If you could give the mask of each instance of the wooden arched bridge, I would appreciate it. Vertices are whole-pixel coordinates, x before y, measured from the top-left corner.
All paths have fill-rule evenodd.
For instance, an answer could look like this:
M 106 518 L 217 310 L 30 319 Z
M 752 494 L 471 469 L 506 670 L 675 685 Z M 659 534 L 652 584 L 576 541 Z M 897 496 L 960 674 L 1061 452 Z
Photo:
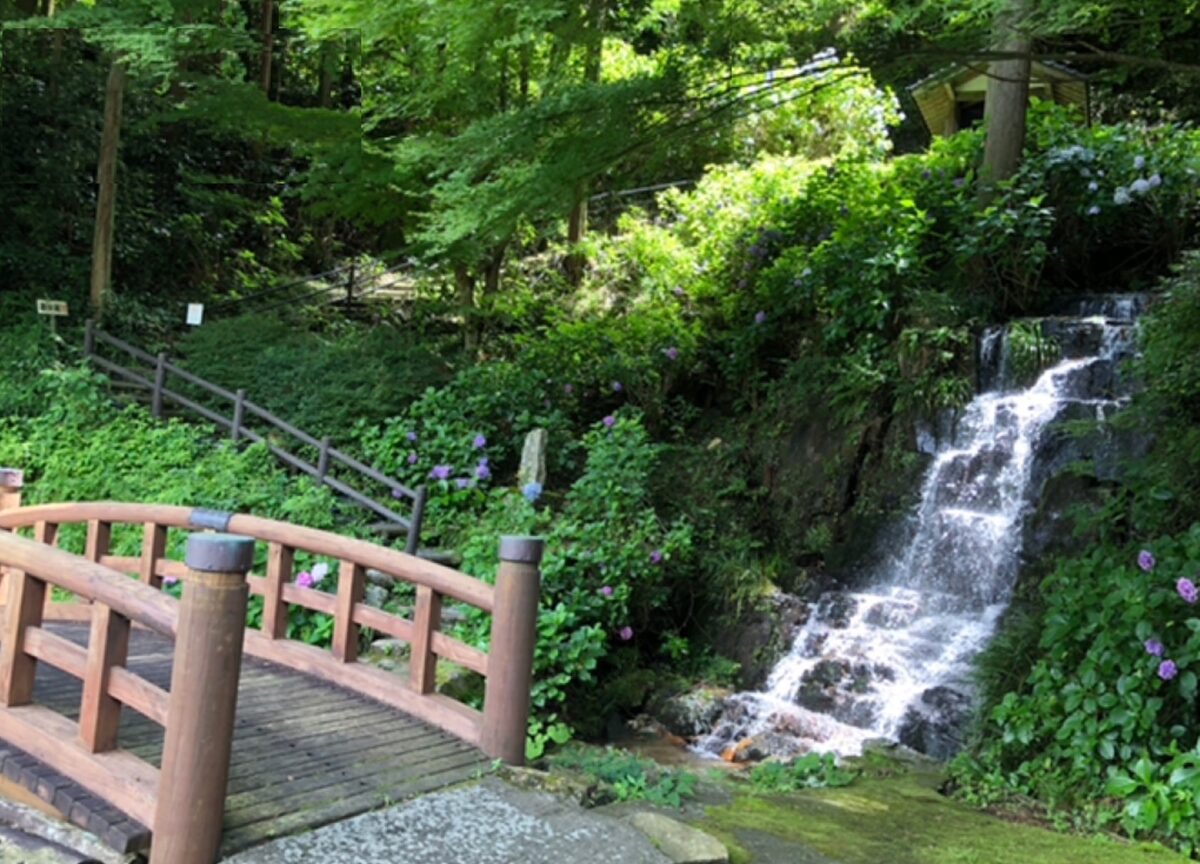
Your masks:
M 5 600 L 0 645 L 0 792 L 48 806 L 122 851 L 149 850 L 151 864 L 202 864 L 274 836 L 304 830 L 473 776 L 495 759 L 519 764 L 523 759 L 536 629 L 541 541 L 505 537 L 495 586 L 437 564 L 374 544 L 267 519 L 184 507 L 104 502 L 20 506 L 20 472 L 0 470 L 0 558 Z M 490 649 L 485 653 L 441 631 L 443 598 L 491 614 Z M 411 655 L 406 676 L 356 661 L 362 628 L 408 643 Z M 397 615 L 363 603 L 368 569 L 414 587 L 411 614 Z M 482 711 L 436 691 L 439 659 L 474 672 L 485 679 Z M 332 618 L 332 645 L 329 651 L 287 638 L 288 609 L 294 605 Z M 338 562 L 336 593 L 295 582 L 296 562 L 318 557 Z M 130 530 L 140 530 L 139 555 L 113 555 L 115 531 L 128 545 Z M 67 530 L 86 534 L 82 557 L 55 547 Z M 261 626 L 246 627 L 248 595 L 262 596 Z M 182 581 L 181 600 L 161 590 L 164 582 Z M 186 561 L 167 554 L 183 546 L 186 533 Z

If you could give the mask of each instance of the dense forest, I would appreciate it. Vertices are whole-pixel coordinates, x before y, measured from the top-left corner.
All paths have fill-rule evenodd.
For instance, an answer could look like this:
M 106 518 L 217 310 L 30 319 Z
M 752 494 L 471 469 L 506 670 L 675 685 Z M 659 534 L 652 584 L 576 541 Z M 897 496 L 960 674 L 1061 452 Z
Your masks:
M 600 739 L 610 724 L 700 684 L 755 690 L 786 645 L 778 631 L 748 649 L 737 634 L 771 619 L 782 592 L 806 599 L 861 582 L 888 550 L 891 529 L 916 507 L 931 453 L 922 436 L 955 420 L 981 388 L 981 342 L 990 328 L 1005 327 L 1013 380 L 1027 386 L 1069 350 L 1051 322 L 1079 298 L 1108 293 L 1145 296 L 1120 411 L 1061 424 L 1061 436 L 1119 443 L 1060 467 L 1052 542 L 1029 546 L 992 643 L 977 659 L 969 733 L 949 766 L 954 793 L 976 804 L 1015 802 L 1065 823 L 1161 841 L 1191 855 L 1200 844 L 1199 618 L 1192 616 L 1200 573 L 1200 174 L 1200 6 L 1193 0 L 574 0 L 220 0 L 0 0 L 0 463 L 26 470 L 29 500 L 143 500 L 231 508 L 371 537 L 370 516 L 276 463 L 262 445 L 238 449 L 201 423 L 157 420 L 80 359 L 84 320 L 231 390 L 430 494 L 421 545 L 451 550 L 464 571 L 491 580 L 500 534 L 547 537 L 529 752 L 537 756 L 572 737 Z M 954 89 L 960 72 L 983 82 L 950 129 L 931 128 L 923 92 Z M 545 482 L 517 480 L 525 436 L 547 430 Z M 296 633 L 328 641 L 326 616 L 293 609 Z M 71 315 L 53 323 L 36 313 L 36 299 L 67 300 Z M 1044 74 L 1079 83 L 1083 99 L 1062 99 Z M 486 624 L 467 615 L 461 638 L 486 643 Z M 186 325 L 187 304 L 204 304 L 203 325 Z

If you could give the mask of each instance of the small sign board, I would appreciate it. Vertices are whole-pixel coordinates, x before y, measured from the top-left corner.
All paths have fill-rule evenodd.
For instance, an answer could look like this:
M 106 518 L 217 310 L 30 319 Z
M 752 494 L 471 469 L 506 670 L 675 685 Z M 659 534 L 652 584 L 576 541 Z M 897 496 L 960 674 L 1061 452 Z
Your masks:
M 60 317 L 69 315 L 68 305 L 66 301 L 39 299 L 36 301 L 37 307 L 37 314 L 42 315 Z
M 186 324 L 190 326 L 200 326 L 203 321 L 204 305 L 199 303 L 189 303 L 187 307 Z

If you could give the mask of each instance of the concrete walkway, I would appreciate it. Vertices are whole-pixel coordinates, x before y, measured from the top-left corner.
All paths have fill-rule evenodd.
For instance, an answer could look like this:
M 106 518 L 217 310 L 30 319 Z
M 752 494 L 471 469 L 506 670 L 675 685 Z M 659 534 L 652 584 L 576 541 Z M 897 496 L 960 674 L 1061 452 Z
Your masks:
M 487 778 L 476 784 L 441 792 L 247 850 L 225 860 L 227 864 L 400 864 L 629 864 L 671 864 L 669 860 L 629 823 L 545 794 L 517 789 L 495 778 Z

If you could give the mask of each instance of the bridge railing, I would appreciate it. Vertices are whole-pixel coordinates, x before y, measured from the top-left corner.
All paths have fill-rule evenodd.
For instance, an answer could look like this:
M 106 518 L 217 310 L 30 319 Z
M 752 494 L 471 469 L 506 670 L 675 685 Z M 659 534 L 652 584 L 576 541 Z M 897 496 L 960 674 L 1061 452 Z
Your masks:
M 127 705 L 169 731 L 181 715 L 172 700 L 183 698 L 192 684 L 173 686 L 170 693 L 125 668 L 132 625 L 137 624 L 174 639 L 179 629 L 180 604 L 173 598 L 96 563 L 44 545 L 49 536 L 42 527 L 38 541 L 0 532 L 0 561 L 4 565 L 7 598 L 0 657 L 0 736 L 153 829 L 160 826 L 155 813 L 160 790 L 179 785 L 182 779 L 118 748 L 117 739 L 122 705 Z M 92 623 L 86 648 L 45 628 L 45 603 L 54 587 L 88 600 Z M 37 664 L 45 663 L 83 682 L 77 722 L 33 701 Z M 228 689 L 229 681 L 206 682 L 218 684 L 193 705 Z
M 264 568 L 245 577 L 249 593 L 264 598 L 261 628 L 244 630 L 243 653 L 295 669 L 397 708 L 481 748 L 488 755 L 517 765 L 523 761 L 529 707 L 540 576 L 541 541 L 533 538 L 502 538 L 501 563 L 494 586 L 430 561 L 355 539 L 253 516 L 174 506 L 102 502 L 18 506 L 19 479 L 0 470 L 0 524 L 0 566 L 7 570 L 3 641 L 0 647 L 0 701 L 31 716 L 17 721 L 11 710 L 0 711 L 0 734 L 41 759 L 55 741 L 79 741 L 70 756 L 86 755 L 77 768 L 46 761 L 141 821 L 152 818 L 157 778 L 152 767 L 114 747 L 121 703 L 170 728 L 167 693 L 123 668 L 129 629 L 135 623 L 174 638 L 178 629 L 179 603 L 159 589 L 165 579 L 183 579 L 185 586 L 197 576 L 185 563 L 168 557 L 170 532 L 212 530 L 251 539 Z M 33 676 L 39 660 L 85 680 L 79 726 L 57 715 L 47 719 L 31 705 Z M 491 637 L 487 653 L 441 631 L 441 606 L 446 597 L 492 614 Z M 406 677 L 355 661 L 363 627 L 410 644 L 410 665 Z M 414 586 L 416 600 L 410 616 L 398 615 L 363 603 L 366 569 L 373 569 Z M 473 670 L 485 678 L 482 712 L 435 690 L 439 659 Z M 287 615 L 290 605 L 333 616 L 333 640 L 329 650 L 287 639 Z M 338 561 L 337 589 L 333 593 L 296 584 L 296 555 L 301 552 Z M 92 633 L 86 650 L 42 628 L 51 620 L 89 621 Z M 111 555 L 113 531 L 117 525 L 142 526 L 142 543 L 137 556 Z M 63 525 L 87 525 L 83 559 L 54 547 Z M 53 602 L 49 585 L 73 594 L 72 602 Z M 32 540 L 4 533 L 32 532 Z

